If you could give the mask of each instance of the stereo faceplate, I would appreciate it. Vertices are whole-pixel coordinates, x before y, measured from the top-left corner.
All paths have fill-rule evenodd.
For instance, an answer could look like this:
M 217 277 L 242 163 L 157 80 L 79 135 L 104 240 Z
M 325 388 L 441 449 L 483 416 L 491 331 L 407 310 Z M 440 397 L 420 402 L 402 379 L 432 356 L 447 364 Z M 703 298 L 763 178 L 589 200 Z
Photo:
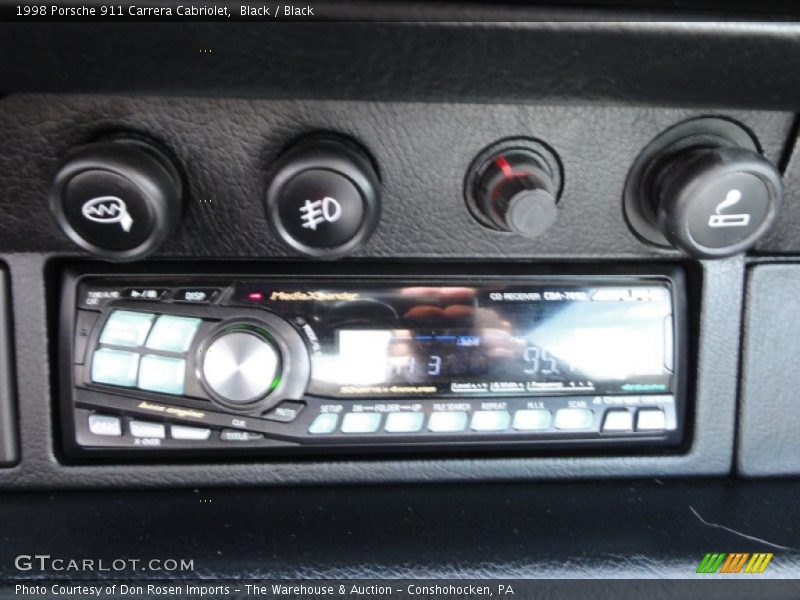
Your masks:
M 65 451 L 71 455 L 274 453 L 350 451 L 366 452 L 549 448 L 620 448 L 676 445 L 682 441 L 685 417 L 683 276 L 678 269 L 631 270 L 629 274 L 516 274 L 485 276 L 299 277 L 285 274 L 183 276 L 179 275 L 121 276 L 76 275 L 65 285 L 62 322 L 70 346 L 61 349 Z

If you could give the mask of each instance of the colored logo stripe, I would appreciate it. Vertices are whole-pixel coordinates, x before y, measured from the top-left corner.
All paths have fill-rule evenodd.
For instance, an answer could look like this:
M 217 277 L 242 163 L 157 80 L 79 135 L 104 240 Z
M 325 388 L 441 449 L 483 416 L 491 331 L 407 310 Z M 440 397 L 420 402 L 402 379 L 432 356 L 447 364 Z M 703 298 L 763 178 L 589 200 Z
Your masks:
M 728 574 L 737 574 L 742 572 L 752 574 L 763 573 L 769 563 L 772 559 L 774 553 L 707 553 L 700 563 L 696 571 L 698 573 L 709 574 L 713 573 Z

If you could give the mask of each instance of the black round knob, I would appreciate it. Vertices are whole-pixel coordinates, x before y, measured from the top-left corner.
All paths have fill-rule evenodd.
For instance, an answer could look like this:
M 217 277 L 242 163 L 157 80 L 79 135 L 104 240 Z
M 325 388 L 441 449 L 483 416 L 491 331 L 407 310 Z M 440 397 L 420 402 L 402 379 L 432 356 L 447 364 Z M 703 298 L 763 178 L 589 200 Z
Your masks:
M 759 153 L 756 139 L 740 125 L 729 120 L 715 117 L 703 117 L 678 124 L 659 135 L 644 149 L 631 168 L 624 193 L 625 214 L 632 229 L 645 240 L 660 246 L 672 246 L 691 256 L 702 258 L 718 258 L 733 255 L 749 248 L 761 238 L 775 221 L 783 198 L 783 186 L 778 170 Z
M 519 235 L 532 238 L 540 235 L 554 223 L 557 216 L 557 198 L 560 181 L 556 160 L 536 142 L 525 140 L 516 142 L 508 142 L 491 148 L 476 159 L 467 177 L 467 202 L 473 214 L 482 224 L 497 230 L 513 232 Z
M 295 249 L 307 255 L 322 258 L 335 258 L 349 253 L 367 240 L 376 227 L 380 211 L 378 176 L 371 160 L 361 148 L 349 140 L 333 136 L 315 136 L 298 142 L 281 155 L 271 170 L 266 200 L 266 214 L 282 239 Z
M 164 152 L 152 144 L 138 139 L 120 138 L 86 145 L 71 154 L 57 172 L 50 196 L 50 206 L 61 228 L 79 246 L 100 257 L 115 261 L 130 261 L 144 258 L 160 247 L 180 219 L 182 186 L 178 171 Z
M 769 228 L 776 218 L 783 196 L 781 176 L 773 165 L 753 150 L 728 147 L 705 147 L 685 150 L 673 157 L 659 169 L 654 181 L 654 189 L 651 199 L 656 220 L 665 237 L 676 247 L 691 255 L 699 257 L 719 257 L 732 255 L 750 248 Z

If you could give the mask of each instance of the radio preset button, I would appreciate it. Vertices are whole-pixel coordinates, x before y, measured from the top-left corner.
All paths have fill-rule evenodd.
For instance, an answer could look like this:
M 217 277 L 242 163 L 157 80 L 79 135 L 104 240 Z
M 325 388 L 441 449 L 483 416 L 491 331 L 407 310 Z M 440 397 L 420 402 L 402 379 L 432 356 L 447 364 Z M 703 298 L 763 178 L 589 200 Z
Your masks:
M 89 416 L 88 421 L 88 425 L 90 433 L 101 436 L 113 436 L 117 437 L 122 435 L 122 429 L 120 417 L 95 414 Z
M 150 330 L 155 314 L 149 313 L 121 310 L 114 310 L 107 320 L 100 338 L 99 343 L 133 347 L 137 347 L 143 345 Z
M 472 415 L 471 429 L 475 431 L 502 431 L 508 428 L 510 420 L 510 414 L 506 411 L 477 411 Z
M 557 410 L 555 420 L 555 428 L 561 430 L 578 430 L 591 429 L 593 422 L 593 411 L 589 409 L 579 408 L 566 408 Z
M 633 431 L 633 413 L 627 410 L 610 410 L 606 413 L 602 430 L 605 432 L 610 431 L 618 432 L 619 431 Z
M 92 382 L 127 387 L 133 387 L 136 382 L 139 360 L 139 355 L 131 352 L 103 348 L 94 352 L 91 371 L 91 378 Z
M 381 413 L 347 413 L 342 420 L 341 433 L 373 433 L 379 429 L 381 418 Z
M 164 439 L 166 436 L 165 426 L 163 424 L 143 421 L 131 421 L 129 425 L 130 431 L 133 436 L 139 438 L 153 438 Z
M 302 402 L 285 401 L 267 413 L 264 418 L 274 421 L 287 423 L 294 421 L 305 406 Z
M 260 440 L 264 438 L 263 434 L 255 432 L 230 429 L 225 429 L 220 434 L 220 440 L 224 441 L 241 442 L 246 442 Z
M 642 409 L 637 412 L 636 431 L 653 431 L 664 430 L 666 427 L 666 420 L 664 411 L 659 409 Z
M 154 355 L 145 355 L 141 360 L 137 385 L 140 389 L 178 395 L 184 394 L 185 359 Z
M 514 416 L 513 427 L 515 430 L 526 431 L 545 430 L 549 428 L 551 423 L 552 417 L 549 410 L 539 409 L 526 409 L 517 411 Z
M 466 412 L 460 411 L 454 412 L 435 412 L 431 414 L 428 424 L 428 429 L 433 432 L 437 433 L 462 431 L 466 428 L 468 419 Z
M 180 353 L 188 351 L 202 320 L 198 318 L 193 318 L 163 315 L 158 317 L 147 339 L 146 347 L 150 349 Z
M 201 441 L 209 439 L 211 431 L 209 428 L 202 428 L 176 425 L 172 425 L 170 429 L 171 437 L 177 440 L 199 440 Z
M 420 431 L 424 424 L 424 413 L 418 412 L 400 412 L 387 414 L 384 430 L 389 433 L 411 433 Z
M 327 434 L 331 433 L 335 430 L 338 423 L 338 415 L 333 413 L 325 413 L 317 416 L 308 428 L 308 433 L 313 434 Z

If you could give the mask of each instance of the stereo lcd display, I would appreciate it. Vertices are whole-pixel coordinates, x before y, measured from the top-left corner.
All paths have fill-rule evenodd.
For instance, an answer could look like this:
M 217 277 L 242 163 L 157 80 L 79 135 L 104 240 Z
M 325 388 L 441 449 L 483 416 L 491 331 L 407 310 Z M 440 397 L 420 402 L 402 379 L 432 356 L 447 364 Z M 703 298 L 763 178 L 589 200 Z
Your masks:
M 651 281 L 646 283 L 590 287 L 564 284 L 459 286 L 424 286 L 356 288 L 332 285 L 317 289 L 288 285 L 249 287 L 241 293 L 260 296 L 264 306 L 291 318 L 305 336 L 312 356 L 312 377 L 307 393 L 330 398 L 399 397 L 536 396 L 558 394 L 664 394 L 672 390 L 673 334 L 672 298 L 669 284 Z

